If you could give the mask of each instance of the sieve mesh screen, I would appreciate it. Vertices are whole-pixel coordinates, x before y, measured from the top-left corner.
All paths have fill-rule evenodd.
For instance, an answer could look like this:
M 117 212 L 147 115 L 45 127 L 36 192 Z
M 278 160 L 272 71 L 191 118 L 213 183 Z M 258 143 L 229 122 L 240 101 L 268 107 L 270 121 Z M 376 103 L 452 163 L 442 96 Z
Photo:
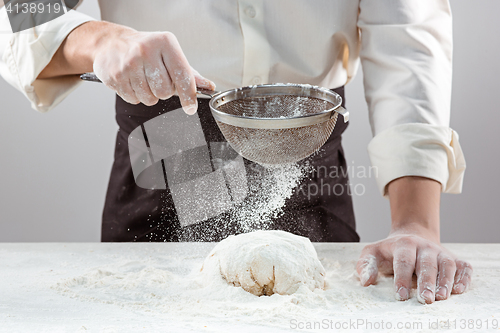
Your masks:
M 299 87 L 284 87 L 282 92 L 273 87 L 273 92 L 258 89 L 246 91 L 240 94 L 236 93 L 228 98 L 220 97 L 216 104 L 216 110 L 225 114 L 242 117 L 246 119 L 252 118 L 264 122 L 287 120 L 299 117 L 299 125 L 298 127 L 288 128 L 256 128 L 239 126 L 235 123 L 231 124 L 216 118 L 217 123 L 225 138 L 234 149 L 245 158 L 261 164 L 283 164 L 294 163 L 309 156 L 322 147 L 334 129 L 338 116 L 338 112 L 333 112 L 332 116 L 321 122 L 310 125 L 304 121 L 304 126 L 299 126 L 303 121 L 300 117 L 316 115 L 334 108 L 337 104 L 332 101 L 312 96 L 316 91 L 314 86 Z

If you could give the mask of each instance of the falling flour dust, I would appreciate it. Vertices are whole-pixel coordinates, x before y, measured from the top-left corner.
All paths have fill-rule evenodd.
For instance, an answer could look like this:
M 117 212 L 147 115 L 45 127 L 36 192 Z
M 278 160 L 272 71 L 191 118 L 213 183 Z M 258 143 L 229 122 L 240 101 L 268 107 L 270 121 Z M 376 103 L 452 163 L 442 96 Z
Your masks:
M 290 198 L 297 189 L 301 181 L 305 178 L 309 171 L 307 166 L 296 164 L 287 164 L 285 165 L 256 167 L 257 171 L 249 181 L 249 197 L 240 205 L 231 212 L 231 219 L 235 220 L 240 226 L 243 232 L 249 232 L 261 229 L 266 229 L 272 221 L 272 219 L 277 218 L 282 215 L 286 200 Z
M 310 173 L 312 169 L 307 162 L 299 164 L 267 165 L 250 164 L 247 168 L 246 198 L 241 202 L 236 204 L 225 213 L 210 220 L 211 228 L 207 229 L 186 228 L 181 234 L 180 241 L 219 241 L 231 234 L 245 233 L 258 230 L 267 230 L 272 229 L 272 222 L 284 214 L 284 207 L 286 207 L 287 201 L 295 192 L 300 190 L 300 184 Z

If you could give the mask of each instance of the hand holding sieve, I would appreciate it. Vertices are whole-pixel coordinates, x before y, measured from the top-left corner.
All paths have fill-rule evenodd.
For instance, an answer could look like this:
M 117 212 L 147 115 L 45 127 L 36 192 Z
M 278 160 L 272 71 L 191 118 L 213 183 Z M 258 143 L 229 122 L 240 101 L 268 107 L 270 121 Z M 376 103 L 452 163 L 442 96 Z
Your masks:
M 245 158 L 260 164 L 281 164 L 294 163 L 307 157 L 319 150 L 327 140 L 334 128 L 339 114 L 343 116 L 344 122 L 348 121 L 350 113 L 341 106 L 342 98 L 337 94 L 325 88 L 304 84 L 290 84 L 276 83 L 244 87 L 218 92 L 197 88 L 197 93 L 211 97 L 209 104 L 212 114 L 225 138 L 234 149 Z M 101 82 L 92 72 L 81 75 L 81 80 Z

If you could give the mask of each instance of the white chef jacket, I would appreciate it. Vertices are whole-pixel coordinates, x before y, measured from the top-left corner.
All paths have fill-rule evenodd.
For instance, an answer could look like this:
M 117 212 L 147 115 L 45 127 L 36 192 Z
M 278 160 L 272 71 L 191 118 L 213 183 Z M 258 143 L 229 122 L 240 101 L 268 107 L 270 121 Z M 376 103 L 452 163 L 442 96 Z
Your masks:
M 456 132 L 449 128 L 452 66 L 452 31 L 451 12 L 448 0 L 186 0 L 179 1 L 166 0 L 99 0 L 102 19 L 131 27 L 141 31 L 170 31 L 176 35 L 191 66 L 216 83 L 219 91 L 253 84 L 283 82 L 304 83 L 334 88 L 344 85 L 354 76 L 361 60 L 364 76 L 364 84 L 371 126 L 374 137 L 368 147 L 371 162 L 377 169 L 377 183 L 382 194 L 386 195 L 386 186 L 390 181 L 405 176 L 420 176 L 433 179 L 441 183 L 443 192 L 461 193 L 465 163 Z M 92 18 L 73 10 L 54 20 L 26 31 L 13 34 L 8 23 L 6 11 L 3 7 L 0 11 L 0 74 L 30 100 L 34 109 L 43 112 L 50 110 L 69 94 L 80 82 L 78 77 L 37 79 L 65 38 L 72 30 Z

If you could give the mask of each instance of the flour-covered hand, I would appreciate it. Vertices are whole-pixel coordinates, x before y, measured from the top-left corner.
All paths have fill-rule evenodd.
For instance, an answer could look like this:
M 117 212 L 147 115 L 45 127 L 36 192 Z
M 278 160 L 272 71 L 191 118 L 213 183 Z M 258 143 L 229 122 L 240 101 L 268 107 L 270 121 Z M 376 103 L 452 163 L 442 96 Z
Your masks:
M 394 274 L 395 297 L 399 300 L 407 300 L 411 297 L 412 278 L 415 273 L 417 279 L 417 285 L 416 296 L 419 302 L 426 303 L 448 299 L 452 293 L 459 294 L 465 292 L 470 285 L 472 274 L 472 267 L 468 262 L 461 260 L 441 245 L 440 240 L 440 221 L 439 216 L 441 184 L 431 179 L 420 177 L 403 177 L 390 182 L 387 188 L 391 207 L 392 228 L 389 236 L 385 239 L 366 246 L 363 250 L 356 268 L 363 286 L 367 286 L 375 283 L 379 271 L 384 274 Z
M 408 300 L 410 296 L 413 275 L 417 275 L 417 285 L 416 296 L 419 302 L 426 303 L 448 299 L 451 293 L 460 294 L 466 291 L 470 285 L 472 274 L 472 267 L 468 262 L 458 259 L 449 251 L 439 244 L 413 233 L 407 233 L 396 231 L 383 240 L 366 246 L 363 250 L 356 268 L 363 286 L 371 285 L 375 283 L 379 272 L 386 274 L 394 274 L 395 296 L 397 300 Z
M 167 32 L 138 32 L 132 29 L 123 27 L 110 37 L 103 37 L 94 53 L 93 70 L 105 85 L 112 89 L 127 102 L 133 104 L 143 103 L 148 106 L 156 104 L 161 99 L 169 99 L 173 94 L 178 93 L 184 111 L 189 114 L 194 114 L 197 110 L 196 87 L 212 90 L 216 87 L 212 82 L 204 78 L 190 66 L 174 34 Z

